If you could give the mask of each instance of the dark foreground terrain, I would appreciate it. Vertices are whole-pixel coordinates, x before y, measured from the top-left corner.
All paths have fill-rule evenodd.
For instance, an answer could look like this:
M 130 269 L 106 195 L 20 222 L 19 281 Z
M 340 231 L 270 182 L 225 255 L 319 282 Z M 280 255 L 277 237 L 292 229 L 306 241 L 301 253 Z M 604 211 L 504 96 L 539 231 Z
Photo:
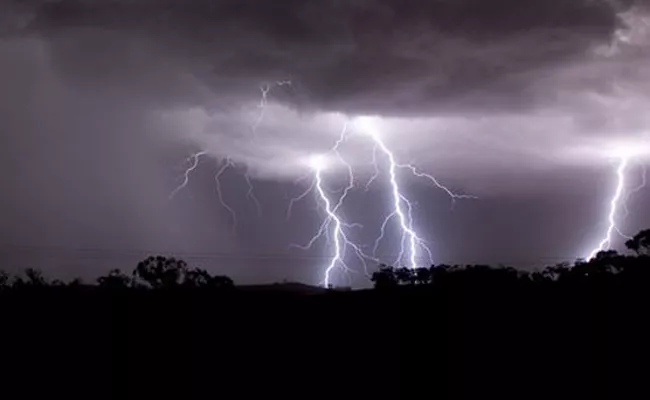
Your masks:
M 591 263 L 548 270 L 539 274 L 523 274 L 511 269 L 432 267 L 429 279 L 405 284 L 383 280 L 375 290 L 325 293 L 276 290 L 250 290 L 175 285 L 154 289 L 128 286 L 45 285 L 36 281 L 4 288 L 0 294 L 3 398 L 28 398 L 35 393 L 93 398 L 246 398 L 257 395 L 266 398 L 348 398 L 504 398 L 647 398 L 650 322 L 648 318 L 650 291 L 647 259 L 605 255 Z

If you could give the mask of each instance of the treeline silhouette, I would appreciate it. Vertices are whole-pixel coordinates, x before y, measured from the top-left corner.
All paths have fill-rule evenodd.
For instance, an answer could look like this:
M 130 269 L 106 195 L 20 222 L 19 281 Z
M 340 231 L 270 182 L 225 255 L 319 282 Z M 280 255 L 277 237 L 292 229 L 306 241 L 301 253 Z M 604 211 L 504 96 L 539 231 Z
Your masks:
M 107 275 L 96 278 L 96 284 L 84 284 L 81 279 L 77 278 L 67 283 L 57 279 L 49 281 L 40 270 L 29 268 L 25 269 L 24 276 L 18 275 L 12 278 L 5 271 L 0 271 L 0 289 L 34 289 L 50 287 L 59 288 L 75 288 L 96 286 L 97 288 L 118 290 L 135 289 L 143 290 L 150 289 L 172 289 L 177 288 L 225 290 L 234 288 L 234 281 L 229 277 L 220 275 L 214 276 L 204 269 L 196 268 L 190 268 L 185 261 L 173 257 L 151 256 L 138 263 L 130 276 L 118 269 L 112 269 Z
M 36 394 L 109 398 L 244 398 L 252 396 L 278 397 L 483 398 L 647 398 L 647 360 L 650 355 L 650 230 L 643 231 L 625 243 L 634 254 L 625 255 L 605 250 L 592 259 L 551 266 L 533 273 L 502 266 L 435 266 L 413 270 L 383 265 L 371 276 L 375 289 L 350 291 L 285 291 L 283 285 L 271 286 L 272 290 L 255 290 L 235 286 L 229 277 L 212 275 L 181 260 L 157 256 L 141 261 L 130 274 L 115 270 L 89 284 L 76 280 L 67 283 L 47 279 L 33 268 L 16 277 L 0 274 L 0 303 L 3 380 L 2 394 L 7 398 L 26 398 Z
M 613 250 L 600 251 L 590 260 L 578 259 L 572 265 L 566 262 L 547 267 L 540 271 L 529 272 L 506 266 L 472 265 L 463 266 L 433 265 L 428 268 L 418 268 L 394 267 L 384 264 L 379 265 L 378 270 L 370 276 L 376 289 L 385 289 L 420 286 L 441 287 L 452 285 L 476 285 L 487 286 L 495 289 L 503 286 L 522 285 L 529 288 L 533 285 L 545 287 L 555 283 L 564 287 L 574 285 L 650 285 L 650 230 L 643 230 L 625 242 L 627 248 L 634 251 L 635 255 L 622 255 Z

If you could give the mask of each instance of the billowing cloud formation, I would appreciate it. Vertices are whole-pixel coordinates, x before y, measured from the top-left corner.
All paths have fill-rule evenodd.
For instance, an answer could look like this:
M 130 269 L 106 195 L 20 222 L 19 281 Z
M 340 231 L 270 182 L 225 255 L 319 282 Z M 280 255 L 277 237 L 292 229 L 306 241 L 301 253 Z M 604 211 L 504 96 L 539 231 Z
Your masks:
M 303 175 L 302 161 L 311 154 L 329 150 L 349 116 L 376 115 L 383 135 L 402 160 L 415 162 L 454 185 L 482 195 L 522 191 L 524 181 L 530 190 L 545 191 L 549 177 L 562 168 L 608 163 L 609 149 L 645 146 L 650 120 L 648 96 L 650 92 L 650 22 L 647 1 L 585 0 L 441 0 L 275 1 L 253 0 L 0 0 L 0 74 L 7 83 L 0 96 L 3 162 L 23 171 L 20 179 L 4 169 L 9 192 L 28 182 L 37 189 L 31 197 L 56 196 L 71 215 L 84 208 L 56 192 L 55 180 L 41 176 L 31 160 L 47 160 L 45 169 L 67 181 L 82 182 L 81 175 L 108 194 L 120 193 L 118 199 L 129 211 L 123 219 L 140 226 L 174 216 L 188 224 L 198 217 L 149 206 L 166 197 L 172 187 L 166 180 L 179 174 L 159 167 L 201 148 L 219 159 L 228 157 L 260 178 L 285 181 Z M 368 166 L 372 146 L 355 136 L 345 149 L 354 166 Z M 103 215 L 103 210 L 91 207 L 85 215 Z M 260 86 L 267 91 L 267 102 L 261 100 Z M 86 198 L 82 204 L 102 204 Z
M 528 106 L 539 101 L 535 84 L 560 64 L 583 61 L 593 47 L 608 42 L 625 21 L 618 16 L 634 5 L 600 1 L 574 0 L 540 2 L 504 0 L 414 1 L 383 0 L 347 1 L 313 1 L 287 0 L 272 2 L 256 0 L 177 0 L 93 1 L 58 1 L 34 2 L 11 20 L 22 21 L 23 29 L 44 35 L 51 40 L 56 61 L 68 67 L 67 73 L 82 77 L 125 80 L 126 75 L 156 86 L 155 75 L 173 72 L 191 74 L 210 89 L 231 96 L 254 83 L 291 78 L 298 94 L 294 99 L 284 99 L 303 107 L 355 113 L 384 114 L 458 112 L 460 107 L 500 108 Z
M 144 102 L 150 109 L 169 111 L 194 119 L 201 111 L 206 115 L 201 146 L 218 147 L 217 155 L 238 158 L 259 171 L 281 172 L 293 166 L 267 160 L 291 159 L 330 145 L 330 135 L 319 141 L 319 113 L 368 114 L 386 117 L 437 117 L 439 130 L 429 133 L 406 123 L 400 130 L 422 138 L 439 134 L 449 138 L 473 132 L 491 142 L 495 136 L 526 152 L 526 142 L 541 152 L 556 154 L 558 149 L 543 143 L 571 144 L 573 134 L 634 136 L 646 127 L 647 59 L 648 21 L 644 2 L 625 2 L 574 0 L 535 2 L 504 0 L 419 1 L 371 0 L 348 2 L 189 0 L 77 1 L 20 2 L 6 18 L 16 34 L 32 34 L 46 40 L 53 67 L 69 83 L 93 92 Z M 249 130 L 256 117 L 257 86 L 267 83 L 281 125 L 267 120 L 265 139 L 251 137 Z M 291 80 L 291 86 L 272 87 L 277 80 Z M 196 120 L 181 129 L 196 129 Z M 254 159 L 267 159 L 266 166 Z

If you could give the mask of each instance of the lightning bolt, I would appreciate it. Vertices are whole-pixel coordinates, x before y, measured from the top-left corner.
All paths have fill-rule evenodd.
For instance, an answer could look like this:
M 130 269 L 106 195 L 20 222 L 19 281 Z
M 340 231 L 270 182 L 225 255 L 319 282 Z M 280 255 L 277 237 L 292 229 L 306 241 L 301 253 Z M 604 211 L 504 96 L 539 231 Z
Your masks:
M 256 209 L 258 215 L 262 215 L 261 205 L 256 195 L 255 196 L 254 187 L 251 178 L 247 170 L 244 174 L 244 178 L 246 183 L 248 187 L 246 198 L 253 202 L 254 205 Z
M 257 107 L 259 110 L 258 114 L 250 128 L 253 134 L 257 135 L 257 130 L 263 120 L 268 103 L 269 94 L 273 87 L 292 85 L 290 80 L 277 81 L 272 84 L 263 84 L 259 87 L 261 95 Z M 238 224 L 236 214 L 233 208 L 227 204 L 223 195 L 221 182 L 221 178 L 226 171 L 231 168 L 236 168 L 236 165 L 232 159 L 227 157 L 219 168 L 215 175 L 216 190 L 218 199 L 221 205 L 231 216 L 233 223 L 233 230 L 235 230 Z M 191 173 L 197 168 L 201 157 L 207 154 L 207 151 L 200 151 L 188 158 L 193 162 L 185 172 L 181 184 L 172 191 L 169 197 L 171 201 L 177 194 L 188 185 Z M 244 178 L 247 185 L 247 189 L 246 198 L 253 203 L 257 211 L 258 215 L 261 215 L 261 205 L 259 200 L 255 195 L 253 182 L 248 171 L 244 171 Z
M 416 232 L 413 227 L 413 221 L 411 213 L 412 208 L 410 202 L 401 192 L 397 176 L 397 171 L 399 167 L 392 152 L 386 146 L 379 136 L 371 130 L 367 132 L 377 145 L 379 150 L 387 157 L 389 164 L 389 176 L 393 202 L 393 211 L 387 216 L 382 224 L 381 233 L 375 244 L 375 252 L 385 234 L 385 229 L 389 221 L 395 217 L 397 217 L 402 233 L 402 237 L 400 243 L 400 251 L 395 262 L 396 266 L 400 264 L 404 256 L 405 252 L 404 242 L 408 239 L 409 255 L 409 266 L 416 269 L 418 265 L 418 248 L 423 249 L 428 255 L 429 259 L 433 264 L 431 251 L 424 240 Z M 406 204 L 406 211 L 403 209 Z
M 311 173 L 305 177 L 311 176 L 311 184 L 297 196 L 291 199 L 287 208 L 286 219 L 290 219 L 294 205 L 311 194 L 315 195 L 317 205 L 324 210 L 324 216 L 316 232 L 305 245 L 289 245 L 306 250 L 310 249 L 321 239 L 332 245 L 332 253 L 325 269 L 322 283 L 329 288 L 336 270 L 342 270 L 345 274 L 357 272 L 350 267 L 348 255 L 354 256 L 363 266 L 365 274 L 369 277 L 367 261 L 379 262 L 376 255 L 390 222 L 396 220 L 398 228 L 401 232 L 399 253 L 395 261 L 395 265 L 400 265 L 405 261 L 410 268 L 416 268 L 425 255 L 432 264 L 432 253 L 425 240 L 414 228 L 414 204 L 404 193 L 399 178 L 400 173 L 406 172 L 414 177 L 426 180 L 435 187 L 445 192 L 450 198 L 453 206 L 458 199 L 476 199 L 475 196 L 456 194 L 442 184 L 433 176 L 417 169 L 414 165 L 399 163 L 391 149 L 386 145 L 381 136 L 365 124 L 361 125 L 363 132 L 372 139 L 372 163 L 375 172 L 365 184 L 366 193 L 381 174 L 380 161 L 386 160 L 390 192 L 392 200 L 391 211 L 382 221 L 380 232 L 374 243 L 373 255 L 366 254 L 361 246 L 350 239 L 350 231 L 355 228 L 363 228 L 362 224 L 346 222 L 341 211 L 350 193 L 358 184 L 351 164 L 345 160 L 340 150 L 348 137 L 348 123 L 346 122 L 337 140 L 326 154 L 312 157 L 310 161 Z M 347 175 L 346 183 L 338 190 L 329 192 L 326 188 L 324 175 L 332 158 L 333 155 L 346 169 Z M 216 191 L 221 206 L 230 213 L 233 223 L 233 231 L 238 226 L 237 216 L 233 208 L 225 201 L 222 190 L 221 178 L 231 168 L 238 167 L 230 157 L 224 159 L 215 175 Z M 251 127 L 252 134 L 257 134 L 257 130 L 263 121 L 267 106 L 269 94 L 274 86 L 290 85 L 291 81 L 278 81 L 272 85 L 268 84 L 260 86 L 261 97 L 258 104 L 259 112 Z M 194 161 L 185 172 L 183 182 L 171 193 L 170 198 L 187 185 L 191 174 L 198 166 L 200 159 L 207 152 L 203 151 L 195 154 L 190 159 Z M 252 182 L 247 171 L 245 177 L 248 187 L 247 198 L 255 203 L 259 214 L 261 211 L 259 202 L 255 196 Z M 355 122 L 364 122 L 363 118 L 355 118 Z
M 628 192 L 622 202 L 622 206 L 624 214 L 625 219 L 629 214 L 629 210 L 627 204 L 632 196 L 647 186 L 647 167 L 644 165 L 642 165 L 641 182 L 639 185 Z
M 372 164 L 374 169 L 374 173 L 373 174 L 370 178 L 365 185 L 365 191 L 367 192 L 374 181 L 379 177 L 380 171 L 377 160 L 377 154 L 378 146 L 376 143 L 373 147 L 372 154 Z
M 295 197 L 290 199 L 287 209 L 286 215 L 286 219 L 288 222 L 291 218 L 294 205 L 302 200 L 307 196 L 314 191 L 316 182 L 315 179 L 312 179 L 312 183 L 300 194 Z M 294 184 L 298 184 L 302 181 L 309 177 L 306 175 L 294 181 Z
M 186 187 L 189 183 L 190 175 L 198 166 L 201 157 L 208 152 L 201 151 L 194 154 L 187 159 L 192 161 L 191 165 L 185 170 L 183 180 L 179 186 L 178 186 L 170 193 L 169 198 L 170 200 L 174 198 L 176 194 Z
M 327 214 L 327 221 L 334 223 L 333 233 L 334 239 L 334 255 L 324 274 L 324 285 L 329 288 L 331 275 L 332 271 L 339 265 L 348 273 L 349 269 L 343 259 L 342 254 L 344 250 L 345 243 L 347 240 L 342 231 L 342 225 L 341 221 L 332 209 L 331 203 L 324 191 L 322 184 L 321 168 L 317 168 L 315 174 L 316 190 L 325 207 L 325 210 Z
M 218 170 L 215 175 L 216 191 L 218 199 L 222 207 L 228 211 L 233 221 L 233 230 L 235 230 L 237 225 L 237 218 L 234 209 L 228 205 L 223 196 L 220 179 L 223 174 L 230 168 L 235 166 L 234 162 L 229 158 L 226 158 L 222 166 Z M 187 158 L 191 163 L 184 173 L 182 182 L 170 193 L 169 198 L 171 200 L 182 190 L 188 185 L 191 173 L 197 169 L 201 157 L 209 153 L 206 151 L 200 151 Z
M 373 252 L 376 255 L 381 242 L 385 236 L 386 229 L 390 221 L 395 218 L 402 233 L 400 243 L 400 250 L 394 265 L 400 265 L 405 257 L 408 259 L 408 267 L 417 268 L 419 264 L 420 254 L 422 250 L 427 256 L 430 265 L 433 261 L 432 253 L 426 242 L 415 230 L 413 223 L 413 204 L 402 192 L 398 178 L 398 171 L 405 169 L 416 177 L 427 179 L 436 187 L 448 194 L 452 200 L 452 204 L 458 199 L 476 199 L 476 196 L 464 195 L 458 195 L 442 184 L 433 176 L 420 171 L 415 167 L 409 164 L 401 164 L 397 162 L 393 153 L 374 129 L 370 126 L 365 118 L 359 118 L 357 121 L 364 133 L 368 135 L 374 141 L 373 154 L 373 161 L 375 172 L 366 185 L 366 190 L 379 174 L 376 153 L 381 152 L 388 161 L 389 180 L 393 202 L 392 206 L 393 210 L 383 221 L 380 230 L 380 234 L 375 241 Z
M 621 157 L 617 170 L 617 184 L 615 192 L 610 202 L 610 210 L 607 219 L 609 224 L 604 238 L 600 242 L 597 247 L 593 249 L 587 258 L 587 260 L 593 259 L 597 253 L 611 246 L 613 232 L 620 232 L 617 227 L 615 218 L 623 192 L 625 185 L 625 172 L 629 159 L 628 157 Z
M 218 199 L 222 207 L 227 210 L 230 214 L 233 222 L 232 228 L 233 232 L 237 227 L 237 217 L 235 211 L 227 203 L 224 199 L 221 186 L 221 176 L 230 168 L 234 168 L 235 164 L 230 158 L 226 158 L 223 164 L 215 174 L 215 186 Z
M 338 213 L 349 193 L 355 186 L 355 181 L 352 166 L 340 155 L 339 148 L 346 139 L 347 135 L 347 122 L 338 139 L 330 151 L 336 154 L 337 158 L 344 164 L 348 172 L 347 183 L 342 190 L 338 200 L 334 203 L 327 194 L 324 185 L 322 174 L 326 166 L 326 159 L 322 156 L 315 156 L 309 161 L 314 173 L 312 184 L 298 196 L 291 200 L 287 215 L 289 219 L 293 204 L 303 199 L 310 193 L 315 191 L 319 200 L 325 211 L 326 215 L 315 235 L 310 239 L 306 245 L 291 245 L 304 250 L 310 249 L 320 239 L 324 237 L 329 241 L 333 242 L 333 254 L 330 261 L 325 270 L 322 284 L 326 287 L 330 287 L 333 273 L 337 268 L 342 270 L 346 273 L 354 272 L 344 259 L 349 247 L 363 266 L 365 274 L 368 275 L 367 260 L 378 262 L 376 258 L 365 254 L 360 245 L 350 240 L 346 230 L 362 226 L 357 223 L 348 223 L 342 220 Z
M 273 87 L 278 87 L 292 84 L 290 80 L 275 81 L 273 85 L 268 83 L 260 85 L 260 99 L 257 105 L 259 110 L 258 115 L 254 122 L 251 126 L 251 130 L 254 136 L 257 136 L 257 130 L 262 122 L 263 121 L 268 103 L 268 97 Z M 252 180 L 247 170 L 244 174 L 244 178 L 248 187 L 246 198 L 253 202 L 258 215 L 262 215 L 261 205 L 259 200 L 255 194 Z
M 289 80 L 280 80 L 282 81 L 277 81 L 272 84 L 267 83 L 260 85 L 260 94 L 261 92 L 259 103 L 256 105 L 259 110 L 258 115 L 255 121 L 251 127 L 252 132 L 255 134 L 257 133 L 257 129 L 262 122 L 263 121 L 268 103 L 268 98 L 269 94 L 274 87 L 291 86 L 292 82 Z

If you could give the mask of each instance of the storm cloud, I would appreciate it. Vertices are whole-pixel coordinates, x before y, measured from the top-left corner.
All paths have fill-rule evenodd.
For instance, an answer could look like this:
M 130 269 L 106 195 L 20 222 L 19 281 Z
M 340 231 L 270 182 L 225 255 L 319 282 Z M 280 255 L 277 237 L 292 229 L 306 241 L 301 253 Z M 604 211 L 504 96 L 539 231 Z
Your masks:
M 23 21 L 13 34 L 34 33 L 50 42 L 54 64 L 76 80 L 100 81 L 111 85 L 138 82 L 142 91 L 147 87 L 158 100 L 165 91 L 175 99 L 181 87 L 179 75 L 190 74 L 208 88 L 231 99 L 245 99 L 252 82 L 268 82 L 290 78 L 295 88 L 294 98 L 287 92 L 281 99 L 298 107 L 347 113 L 392 115 L 417 113 L 466 112 L 466 108 L 495 109 L 532 106 L 543 100 L 537 84 L 558 68 L 569 63 L 587 61 L 593 49 L 611 41 L 617 29 L 625 28 L 625 21 L 619 17 L 627 10 L 643 8 L 641 4 L 578 0 L 534 2 L 507 0 L 408 1 L 382 0 L 313 2 L 294 0 L 270 2 L 256 0 L 232 1 L 181 0 L 89 1 L 38 1 L 23 7 L 17 17 L 6 19 Z M 176 80 L 164 81 L 175 74 Z
M 192 203 L 168 204 L 168 196 L 187 165 L 182 162 L 197 150 L 209 151 L 216 169 L 226 157 L 261 182 L 260 195 L 279 210 L 293 181 L 309 172 L 304 167 L 304 158 L 329 151 L 345 123 L 361 115 L 375 116 L 382 134 L 401 160 L 412 162 L 461 191 L 489 199 L 500 196 L 555 196 L 559 189 L 579 197 L 587 186 L 581 174 L 606 173 L 618 148 L 646 146 L 650 84 L 650 20 L 647 1 L 550 0 L 546 1 L 497 0 L 381 1 L 144 0 L 8 1 L 0 1 L 0 75 L 4 82 L 0 99 L 2 181 L 7 193 L 14 193 L 2 208 L 11 229 L 2 233 L 8 243 L 58 242 L 68 247 L 92 247 L 93 243 L 110 243 L 116 247 L 158 248 L 224 252 L 268 252 L 280 245 L 252 227 L 283 231 L 281 218 L 243 222 L 243 232 L 233 238 L 229 214 L 215 205 L 213 173 L 195 176 Z M 352 137 L 344 150 L 359 173 L 371 173 L 372 146 L 360 137 Z M 232 177 L 229 191 L 246 196 L 246 186 Z M 300 238 L 310 230 L 306 228 L 286 235 Z
M 273 103 L 286 112 L 282 120 L 293 122 L 276 128 L 268 124 L 269 131 L 306 131 L 289 127 L 317 113 L 365 114 L 386 117 L 447 117 L 453 130 L 455 119 L 464 118 L 471 131 L 481 130 L 481 124 L 499 114 L 486 124 L 498 133 L 505 130 L 498 122 L 532 113 L 537 124 L 541 113 L 554 130 L 561 129 L 569 133 L 609 134 L 615 128 L 621 136 L 645 126 L 644 101 L 633 102 L 624 112 L 626 127 L 615 126 L 611 103 L 647 94 L 647 33 L 646 2 L 587 1 L 583 0 L 532 2 L 506 0 L 418 1 L 279 1 L 104 1 L 36 1 L 15 8 L 13 35 L 32 35 L 45 42 L 50 63 L 66 84 L 100 95 L 120 97 L 153 110 L 205 112 L 211 119 L 211 134 L 228 136 L 218 141 L 231 155 L 240 152 L 233 137 L 244 135 L 255 111 L 259 85 L 270 85 Z M 271 143 L 261 143 L 257 156 L 269 157 L 267 150 L 291 135 L 267 135 Z M 291 80 L 291 86 L 273 87 L 273 82 Z M 251 163 L 256 154 L 240 154 Z M 298 144 L 296 152 L 309 151 Z M 572 121 L 567 125 L 567 110 Z M 283 152 L 277 158 L 291 156 Z

